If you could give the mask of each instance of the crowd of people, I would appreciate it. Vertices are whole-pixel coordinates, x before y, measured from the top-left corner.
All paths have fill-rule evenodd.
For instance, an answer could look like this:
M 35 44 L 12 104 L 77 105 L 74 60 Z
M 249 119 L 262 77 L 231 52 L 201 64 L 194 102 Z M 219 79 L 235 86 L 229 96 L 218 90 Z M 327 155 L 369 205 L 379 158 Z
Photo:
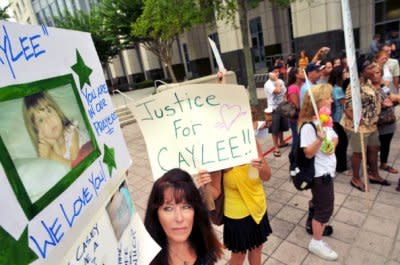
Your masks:
M 275 64 L 268 81 L 264 85 L 268 106 L 273 106 L 272 116 L 279 117 L 273 119 L 270 129 L 275 148 L 273 155 L 279 157 L 282 145 L 276 140 L 288 129 L 284 124 L 288 124 L 292 133 L 292 150 L 299 143 L 307 158 L 313 158 L 315 170 L 314 183 L 312 189 L 312 198 L 309 203 L 309 214 L 306 225 L 306 231 L 314 236 L 309 244 L 309 250 L 322 258 L 329 260 L 336 260 L 337 254 L 322 239 L 322 235 L 329 235 L 333 233 L 333 228 L 327 224 L 332 213 L 334 197 L 333 188 L 333 179 L 337 171 L 340 173 L 349 170 L 346 174 L 352 176 L 349 185 L 362 192 L 366 192 L 366 186 L 361 177 L 362 150 L 365 150 L 367 165 L 368 180 L 370 184 L 389 186 L 393 183 L 381 177 L 379 169 L 396 175 L 399 171 L 388 163 L 391 141 L 396 129 L 396 117 L 394 108 L 399 102 L 398 88 L 400 72 L 398 58 L 396 58 L 396 41 L 379 44 L 377 41 L 370 53 L 359 57 L 357 61 L 360 83 L 361 107 L 361 118 L 358 131 L 354 131 L 352 98 L 349 69 L 346 58 L 329 58 L 329 47 L 321 47 L 312 59 L 308 58 L 305 52 L 301 51 L 297 64 L 293 64 L 293 56 L 288 57 L 287 70 L 287 76 L 279 75 L 280 64 Z M 286 101 L 291 102 L 299 113 L 298 117 L 285 118 L 279 110 L 279 105 Z M 314 96 L 318 111 L 328 111 L 332 122 L 324 127 L 322 123 L 311 104 L 309 90 Z M 350 145 L 352 153 L 350 165 L 348 169 L 347 154 L 348 145 Z M 328 140 L 333 148 L 327 150 L 323 143 Z M 400 178 L 395 190 L 400 191 Z M 361 146 L 362 141 L 365 146 Z
M 305 51 L 301 51 L 297 62 L 291 54 L 288 58 L 286 66 L 287 75 L 282 74 L 282 59 L 277 60 L 264 87 L 269 113 L 272 109 L 272 123 L 269 128 L 275 148 L 273 154 L 278 158 L 281 154 L 280 149 L 286 145 L 280 141 L 283 133 L 290 127 L 292 135 L 292 149 L 299 144 L 308 158 L 313 158 L 315 169 L 314 184 L 312 188 L 312 198 L 309 203 L 309 214 L 306 225 L 307 232 L 314 235 L 309 245 L 309 250 L 324 259 L 333 260 L 337 258 L 337 254 L 328 245 L 322 241 L 322 236 L 333 234 L 333 227 L 327 225 L 333 209 L 333 179 L 337 171 L 351 176 L 350 185 L 360 191 L 365 192 L 367 187 L 360 176 L 362 157 L 361 136 L 365 146 L 368 180 L 370 184 L 388 186 L 392 184 L 380 175 L 379 169 L 395 175 L 399 172 L 388 163 L 391 142 L 396 128 L 396 118 L 394 106 L 399 103 L 398 84 L 400 73 L 398 59 L 391 53 L 396 51 L 395 42 L 376 44 L 377 49 L 366 55 L 360 56 L 357 60 L 360 82 L 361 105 L 362 111 L 359 130 L 355 132 L 353 120 L 352 98 L 349 69 L 346 57 L 329 58 L 329 47 L 322 47 L 310 60 Z M 321 121 L 316 121 L 317 116 L 311 104 L 309 96 L 309 89 L 314 96 L 318 111 L 329 109 L 330 117 L 332 121 L 331 125 L 321 126 Z M 294 118 L 286 118 L 279 110 L 279 105 L 286 101 L 291 102 L 300 115 Z M 351 161 L 348 166 L 347 155 L 348 144 L 352 152 Z M 334 148 L 327 151 L 324 142 L 327 138 Z M 400 192 L 400 178 L 396 190 Z
M 366 150 L 369 183 L 387 186 L 392 184 L 379 174 L 379 169 L 395 174 L 399 172 L 388 163 L 390 144 L 396 129 L 396 119 L 394 107 L 400 100 L 398 93 L 399 64 L 397 59 L 391 57 L 392 45 L 384 44 L 368 56 L 361 57 L 357 60 L 360 82 L 361 106 L 362 110 L 359 131 L 355 133 L 353 121 L 352 96 L 346 57 L 327 59 L 330 49 L 322 46 L 311 60 L 303 50 L 297 62 L 293 56 L 289 56 L 286 64 L 280 59 L 269 74 L 269 78 L 264 87 L 268 106 L 268 113 L 272 115 L 269 131 L 275 148 L 273 155 L 277 157 L 281 156 L 280 149 L 287 147 L 282 134 L 290 128 L 292 135 L 292 149 L 298 144 L 307 159 L 312 159 L 315 171 L 305 230 L 313 236 L 308 245 L 309 251 L 326 260 L 337 260 L 338 254 L 322 239 L 334 232 L 333 227 L 328 224 L 334 210 L 334 178 L 337 172 L 346 172 L 352 177 L 348 184 L 362 192 L 366 192 L 366 186 L 359 174 L 362 160 L 362 150 Z M 145 219 L 145 225 L 150 234 L 163 249 L 150 264 L 193 264 L 197 265 L 214 264 L 221 258 L 224 247 L 231 252 L 229 264 L 243 264 L 246 258 L 251 265 L 261 265 L 261 250 L 272 231 L 268 218 L 267 201 L 263 185 L 271 176 L 271 170 L 264 157 L 260 146 L 257 141 L 258 158 L 246 164 L 213 172 L 202 170 L 193 178 L 185 171 L 178 169 L 170 170 L 154 183 L 149 199 Z M 214 200 L 223 193 L 224 198 L 223 211 L 223 243 L 219 242 L 213 229 L 201 190 L 207 186 Z M 276 109 L 284 102 L 291 102 L 299 114 L 288 119 Z M 315 112 L 315 107 L 320 112 L 330 116 L 324 123 Z M 347 152 L 349 144 L 353 153 L 348 168 Z M 217 83 L 224 83 L 224 73 L 217 73 Z M 313 107 L 311 93 L 317 105 Z M 365 148 L 360 145 L 362 136 Z M 400 179 L 396 190 L 400 191 Z
M 304 50 L 300 52 L 299 59 L 296 64 L 292 55 L 288 56 L 287 66 L 287 77 L 280 74 L 281 68 L 280 64 L 275 64 L 272 73 L 278 73 L 279 78 L 277 83 L 275 77 L 270 74 L 270 78 L 264 85 L 268 106 L 273 106 L 273 110 L 283 101 L 292 102 L 299 111 L 309 88 L 317 84 L 326 83 L 331 84 L 333 103 L 331 107 L 334 128 L 339 138 L 339 143 L 335 151 L 338 160 L 336 171 L 343 172 L 347 170 L 347 147 L 350 142 L 353 151 L 352 160 L 353 178 L 351 184 L 364 191 L 363 185 L 359 179 L 359 161 L 361 157 L 358 135 L 353 133 L 352 115 L 349 71 L 346 57 L 328 59 L 329 47 L 322 47 L 310 61 Z M 397 125 L 394 120 L 394 108 L 398 103 L 398 90 L 400 71 L 398 59 L 392 54 L 397 50 L 392 42 L 371 45 L 371 53 L 360 57 L 358 61 L 358 68 L 360 76 L 361 91 L 363 106 L 363 117 L 360 129 L 366 137 L 368 149 L 368 166 L 371 180 L 373 184 L 389 185 L 388 182 L 379 177 L 379 172 L 376 168 L 378 154 L 380 154 L 380 169 L 396 175 L 399 171 L 388 164 L 389 147 Z M 271 127 L 275 149 L 274 156 L 280 156 L 279 146 L 274 135 L 280 135 L 287 130 L 286 126 L 279 126 L 283 123 L 281 120 Z M 290 118 L 287 122 L 291 129 L 293 140 L 293 147 L 298 142 L 298 121 Z M 271 83 L 278 84 L 277 89 L 273 92 Z M 279 94 L 275 91 L 286 91 L 285 85 L 289 86 L 286 93 L 283 92 Z M 278 126 L 280 131 L 275 132 Z M 371 93 L 371 97 L 366 96 Z

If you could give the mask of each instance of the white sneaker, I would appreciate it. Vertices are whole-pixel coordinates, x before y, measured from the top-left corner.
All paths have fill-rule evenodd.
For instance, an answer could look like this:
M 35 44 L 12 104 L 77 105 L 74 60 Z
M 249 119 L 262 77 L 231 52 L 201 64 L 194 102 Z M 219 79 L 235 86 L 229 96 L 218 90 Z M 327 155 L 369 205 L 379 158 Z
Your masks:
M 321 240 L 320 241 L 314 240 L 312 239 L 310 242 L 308 247 L 309 251 L 322 258 L 329 261 L 333 261 L 337 259 L 338 258 L 338 254 L 329 247 L 328 244 Z

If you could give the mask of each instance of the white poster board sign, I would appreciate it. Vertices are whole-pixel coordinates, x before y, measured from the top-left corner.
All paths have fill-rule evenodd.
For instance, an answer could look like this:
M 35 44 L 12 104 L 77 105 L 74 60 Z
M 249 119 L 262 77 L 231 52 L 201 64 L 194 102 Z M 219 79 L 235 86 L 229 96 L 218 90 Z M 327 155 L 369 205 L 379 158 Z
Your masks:
M 123 190 L 124 173 L 132 163 L 114 110 L 98 57 L 90 34 L 40 26 L 22 25 L 0 21 L 0 192 L 0 210 L 2 214 L 0 218 L 0 259 L 3 264 L 60 264 L 77 240 L 97 222 L 101 228 L 88 233 L 98 238 L 107 248 L 107 264 L 116 265 L 118 261 L 109 257 L 115 257 L 119 243 L 125 246 L 123 241 L 111 240 L 98 233 L 111 227 L 100 220 L 101 214 L 114 197 L 113 192 Z M 133 229 L 133 223 L 124 225 L 120 233 L 121 239 Z M 141 244 L 154 244 L 147 239 Z M 157 253 L 148 255 L 147 260 Z
M 100 211 L 98 218 L 95 218 L 96 221 L 89 225 L 85 232 L 83 231 L 61 264 L 70 265 L 102 264 L 129 265 L 134 265 L 149 264 L 152 260 L 154 256 L 161 248 L 155 243 L 147 232 L 138 214 L 131 203 L 130 195 L 126 196 L 128 192 L 126 185 L 122 185 L 114 194 L 104 211 Z
M 258 157 L 251 117 L 248 94 L 243 86 L 210 84 L 185 85 L 167 90 L 139 101 L 134 107 L 134 115 L 140 127 L 145 140 L 154 178 L 159 178 L 168 170 L 174 168 L 181 168 L 192 174 L 196 173 L 201 169 L 213 171 L 238 165 L 248 163 L 253 159 Z
M 356 60 L 355 48 L 354 41 L 352 21 L 351 15 L 351 11 L 348 0 L 341 0 L 342 7 L 343 29 L 344 30 L 346 53 L 349 70 L 350 76 L 350 81 L 352 97 L 353 119 L 354 127 L 354 131 L 357 132 L 360 124 L 361 116 L 361 107 L 360 85 Z
M 218 66 L 220 72 L 224 72 L 226 70 L 223 63 L 220 53 L 216 44 L 212 39 L 208 38 L 210 45 Z

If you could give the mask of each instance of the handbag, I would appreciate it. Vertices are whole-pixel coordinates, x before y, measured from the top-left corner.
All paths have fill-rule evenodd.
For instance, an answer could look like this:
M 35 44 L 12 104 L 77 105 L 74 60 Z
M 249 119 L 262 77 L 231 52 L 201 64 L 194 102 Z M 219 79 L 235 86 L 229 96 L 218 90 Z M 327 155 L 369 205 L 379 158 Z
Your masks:
M 379 117 L 378 122 L 378 126 L 386 125 L 395 123 L 396 121 L 396 117 L 394 112 L 393 107 L 389 107 L 387 108 L 382 108 Z
M 223 173 L 221 170 L 221 192 L 219 196 L 214 200 L 215 208 L 214 210 L 210 211 L 209 212 L 209 216 L 213 224 L 214 224 L 219 226 L 223 224 L 224 214 L 224 198 L 223 177 Z
M 281 103 L 280 103 L 276 109 L 275 111 L 281 115 L 281 116 L 286 118 L 289 119 L 297 119 L 298 117 L 298 112 L 296 106 L 291 102 L 285 101 Z

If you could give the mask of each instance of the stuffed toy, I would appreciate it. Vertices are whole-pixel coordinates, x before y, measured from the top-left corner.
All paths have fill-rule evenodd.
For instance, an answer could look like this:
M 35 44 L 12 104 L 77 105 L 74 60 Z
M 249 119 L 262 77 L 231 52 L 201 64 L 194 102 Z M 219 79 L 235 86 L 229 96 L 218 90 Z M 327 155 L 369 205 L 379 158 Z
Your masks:
M 327 107 L 323 106 L 319 111 L 320 122 L 322 127 L 333 127 L 333 120 L 331 116 L 331 110 Z
M 333 127 L 333 121 L 331 115 L 331 110 L 327 107 L 322 107 L 319 111 L 320 122 L 322 129 L 328 127 Z M 334 150 L 334 145 L 332 141 L 327 136 L 323 141 L 321 147 L 321 151 L 326 154 L 331 154 Z

